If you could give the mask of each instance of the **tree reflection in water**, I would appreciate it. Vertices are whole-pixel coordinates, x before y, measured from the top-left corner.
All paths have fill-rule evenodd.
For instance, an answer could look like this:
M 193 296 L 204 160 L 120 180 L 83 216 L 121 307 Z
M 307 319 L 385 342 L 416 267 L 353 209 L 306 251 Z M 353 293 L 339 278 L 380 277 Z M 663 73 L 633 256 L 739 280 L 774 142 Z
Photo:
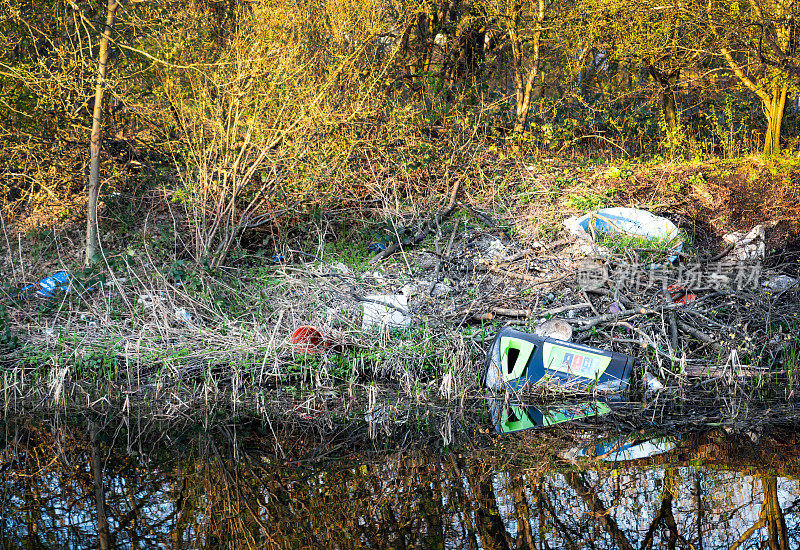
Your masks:
M 272 437 L 224 425 L 212 430 L 152 428 L 133 436 L 128 427 L 87 421 L 71 422 L 5 422 L 0 447 L 0 540 L 2 548 L 158 547 L 169 548 L 562 548 L 754 548 L 787 549 L 800 547 L 800 442 L 792 432 L 782 432 L 758 446 L 720 431 L 685 437 L 676 448 L 661 456 L 612 464 L 590 459 L 576 463 L 561 459 L 572 438 L 529 433 L 495 440 L 493 444 L 453 450 L 376 451 L 365 444 L 351 441 L 357 449 L 346 453 L 342 441 L 328 441 L 340 451 L 304 439 L 303 434 L 287 432 L 279 453 Z

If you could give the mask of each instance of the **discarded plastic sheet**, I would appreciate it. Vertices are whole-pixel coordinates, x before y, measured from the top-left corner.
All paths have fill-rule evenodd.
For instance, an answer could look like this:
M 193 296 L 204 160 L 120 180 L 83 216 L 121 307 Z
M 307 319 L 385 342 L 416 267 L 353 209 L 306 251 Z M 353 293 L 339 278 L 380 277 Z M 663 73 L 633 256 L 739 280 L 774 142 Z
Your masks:
M 685 304 L 696 300 L 697 296 L 694 294 L 687 291 L 686 287 L 678 284 L 673 284 L 668 286 L 667 290 L 669 292 L 673 302 L 677 304 Z
M 364 313 L 362 323 L 362 330 L 385 326 L 392 327 L 406 327 L 410 325 L 412 320 L 408 313 L 408 296 L 404 294 L 399 294 L 395 295 L 367 295 L 363 305 L 364 309 Z
M 789 289 L 798 284 L 798 279 L 782 274 L 771 277 L 762 283 L 763 288 L 776 292 L 784 291 Z
M 549 407 L 542 407 L 535 405 L 516 403 L 510 403 L 500 398 L 489 398 L 489 411 L 497 433 L 502 434 L 538 428 L 544 428 L 565 422 L 595 418 L 609 413 L 611 409 L 609 405 L 602 401 L 595 401 L 553 405 Z
M 641 237 L 662 240 L 669 242 L 675 240 L 676 244 L 669 249 L 670 254 L 667 259 L 672 264 L 677 258 L 677 254 L 683 249 L 683 241 L 679 238 L 680 232 L 673 222 L 644 210 L 632 208 L 614 207 L 600 210 L 580 216 L 571 217 L 564 221 L 565 227 L 580 240 L 592 245 L 586 252 L 596 252 L 597 246 L 594 242 L 593 234 L 609 234 L 624 233 Z M 656 267 L 656 263 L 650 267 Z
M 72 276 L 65 271 L 59 271 L 48 277 L 43 279 L 36 283 L 24 287 L 21 291 L 26 291 L 36 289 L 35 295 L 44 298 L 50 298 L 55 290 L 60 290 L 66 292 L 71 291 Z
M 487 354 L 484 367 L 485 385 L 495 391 L 505 388 L 514 391 L 541 383 L 554 384 L 568 389 L 585 390 L 591 388 L 603 392 L 620 392 L 627 388 L 635 361 L 633 357 L 620 353 L 601 350 L 552 338 L 546 338 L 505 327 L 498 332 Z

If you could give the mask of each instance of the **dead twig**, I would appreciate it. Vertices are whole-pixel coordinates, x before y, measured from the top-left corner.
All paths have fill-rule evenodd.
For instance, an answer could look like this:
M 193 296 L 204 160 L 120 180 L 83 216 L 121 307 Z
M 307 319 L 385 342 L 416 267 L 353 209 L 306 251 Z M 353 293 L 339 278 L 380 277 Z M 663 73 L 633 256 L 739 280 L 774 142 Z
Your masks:
M 455 209 L 457 198 L 461 188 L 461 179 L 458 179 L 453 186 L 446 208 L 438 213 L 430 220 L 423 227 L 411 240 L 409 244 L 414 245 L 418 244 Z M 373 256 L 368 262 L 373 265 L 401 249 L 403 245 L 399 242 L 395 242 L 390 244 L 387 248 Z
M 718 343 L 710 336 L 686 323 L 681 321 L 677 321 L 677 327 L 682 331 L 690 335 L 707 344 L 711 345 L 714 349 L 718 351 L 722 349 L 719 343 Z
M 532 283 L 534 285 L 538 285 L 559 282 L 571 276 L 571 274 L 568 274 L 553 278 L 542 279 L 531 275 L 505 270 L 487 261 L 483 260 L 481 262 L 481 267 L 485 268 L 488 271 L 495 274 Z
M 585 303 L 563 306 L 538 312 L 534 309 L 490 308 L 488 312 L 478 313 L 470 318 L 477 320 L 493 320 L 496 316 L 531 319 L 537 317 L 545 317 L 549 315 L 553 315 L 567 311 L 589 308 L 591 304 Z M 457 315 L 462 315 L 470 312 L 461 312 Z

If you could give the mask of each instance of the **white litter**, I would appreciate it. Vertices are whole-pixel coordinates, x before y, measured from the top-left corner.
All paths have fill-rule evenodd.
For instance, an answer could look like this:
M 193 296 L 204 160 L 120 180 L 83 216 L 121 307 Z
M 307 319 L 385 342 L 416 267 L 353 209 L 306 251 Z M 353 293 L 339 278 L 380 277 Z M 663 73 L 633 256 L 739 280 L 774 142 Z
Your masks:
M 489 244 L 486 250 L 486 256 L 490 259 L 496 259 L 501 257 L 505 251 L 505 247 L 499 239 L 493 238 Z
M 798 284 L 798 279 L 786 275 L 781 274 L 772 277 L 762 283 L 763 288 L 776 292 L 784 291 Z
M 140 294 L 137 300 L 137 303 L 142 305 L 145 307 L 154 307 L 158 303 L 162 301 L 162 297 L 165 295 L 162 291 L 157 294 Z
M 645 374 L 645 383 L 649 391 L 659 391 L 663 389 L 664 385 L 654 376 L 649 372 Z
M 550 337 L 564 341 L 570 341 L 573 333 L 571 326 L 566 322 L 562 320 L 548 320 L 541 323 L 535 328 L 534 333 L 535 334 L 542 337 Z
M 179 321 L 185 324 L 192 324 L 192 319 L 190 315 L 185 308 L 177 308 L 177 306 L 174 310 L 175 318 Z
M 364 313 L 362 323 L 362 330 L 366 330 L 377 327 L 406 327 L 412 324 L 412 320 L 408 313 L 408 296 L 404 294 L 399 294 L 395 295 L 367 295 L 364 304 Z
M 581 244 L 580 249 L 584 254 L 605 256 L 609 255 L 610 250 L 595 243 L 591 233 L 612 234 L 621 232 L 648 238 L 670 241 L 675 240 L 675 245 L 669 250 L 672 254 L 667 258 L 670 263 L 677 259 L 677 254 L 683 249 L 683 242 L 679 237 L 680 233 L 676 225 L 668 219 L 658 216 L 644 210 L 632 208 L 615 207 L 602 209 L 579 216 L 575 216 L 567 219 L 562 223 L 578 240 Z
M 739 262 L 746 263 L 759 262 L 764 259 L 765 251 L 765 233 L 763 225 L 755 225 L 748 233 L 736 232 L 730 233 L 723 236 L 723 241 L 729 245 L 734 245 L 733 249 L 727 256 Z

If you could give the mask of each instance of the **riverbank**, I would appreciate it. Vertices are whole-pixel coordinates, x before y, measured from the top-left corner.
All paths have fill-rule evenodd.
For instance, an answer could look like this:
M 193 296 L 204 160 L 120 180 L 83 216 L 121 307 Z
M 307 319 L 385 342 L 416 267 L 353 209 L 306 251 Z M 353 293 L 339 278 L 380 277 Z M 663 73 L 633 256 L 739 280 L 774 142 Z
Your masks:
M 646 372 L 656 376 L 673 394 L 691 387 L 701 394 L 739 393 L 791 399 L 795 392 L 798 349 L 797 287 L 770 289 L 762 285 L 772 277 L 798 277 L 796 163 L 790 159 L 747 159 L 698 164 L 611 164 L 542 160 L 535 164 L 499 162 L 494 179 L 458 183 L 458 196 L 447 216 L 431 215 L 446 210 L 454 184 L 443 180 L 440 195 L 392 205 L 388 198 L 363 208 L 323 209 L 312 214 L 296 214 L 242 235 L 225 266 L 211 267 L 191 255 L 192 225 L 169 187 L 150 188 L 126 198 L 110 194 L 102 214 L 103 256 L 89 269 L 79 263 L 81 219 L 34 223 L 34 208 L 7 220 L 2 266 L 9 277 L 3 287 L 2 366 L 4 404 L 8 407 L 83 407 L 106 400 L 124 408 L 134 401 L 162 403 L 161 410 L 179 409 L 223 399 L 235 409 L 245 403 L 252 411 L 285 395 L 307 397 L 311 412 L 315 396 L 335 394 L 342 405 L 348 395 L 389 391 L 407 399 L 458 401 L 481 394 L 480 379 L 486 348 L 497 328 L 509 322 L 529 331 L 545 319 L 561 319 L 571 325 L 577 342 L 637 357 L 636 387 Z M 610 206 L 639 207 L 671 219 L 687 236 L 681 261 L 655 284 L 633 285 L 637 274 L 653 280 L 653 273 L 633 264 L 623 250 L 614 251 L 601 262 L 615 275 L 594 288 L 585 285 L 585 256 L 561 223 L 567 216 Z M 757 280 L 738 278 L 729 261 L 727 282 L 694 279 L 681 295 L 695 297 L 689 303 L 664 294 L 661 283 L 685 284 L 686 269 L 700 266 L 708 276 L 717 268 L 707 260 L 725 250 L 724 234 L 747 231 L 760 224 L 765 227 Z M 379 296 L 402 296 L 407 304 L 400 327 L 368 326 L 363 311 Z M 61 270 L 73 277 L 71 289 L 43 297 L 24 287 Z M 331 340 L 319 351 L 292 344 L 292 334 L 301 326 L 316 327 Z M 403 243 L 402 251 L 375 262 L 377 252 L 395 242 Z

